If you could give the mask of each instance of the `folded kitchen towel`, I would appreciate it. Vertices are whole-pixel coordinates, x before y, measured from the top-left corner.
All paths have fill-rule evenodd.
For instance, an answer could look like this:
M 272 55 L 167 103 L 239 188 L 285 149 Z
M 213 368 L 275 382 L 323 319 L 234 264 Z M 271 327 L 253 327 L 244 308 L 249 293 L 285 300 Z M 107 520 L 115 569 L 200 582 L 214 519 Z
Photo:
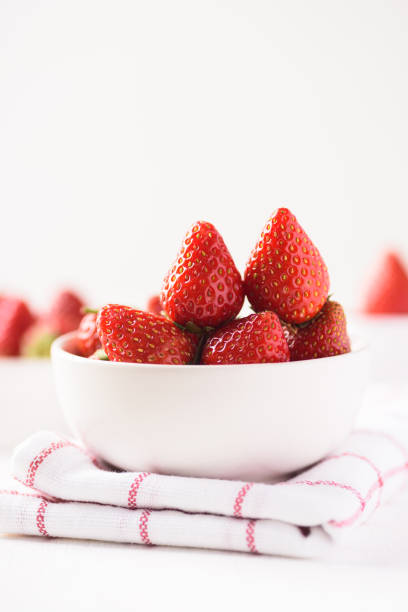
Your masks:
M 49 432 L 39 432 L 17 447 L 11 463 L 15 486 L 0 488 L 0 533 L 91 539 L 143 544 L 196 547 L 304 557 L 323 556 L 339 537 L 367 521 L 374 513 L 405 481 L 408 474 L 408 435 L 398 426 L 394 431 L 374 429 L 356 429 L 338 450 L 309 469 L 283 482 L 267 484 L 161 475 L 147 472 L 123 472 L 111 471 L 102 466 L 78 443 Z

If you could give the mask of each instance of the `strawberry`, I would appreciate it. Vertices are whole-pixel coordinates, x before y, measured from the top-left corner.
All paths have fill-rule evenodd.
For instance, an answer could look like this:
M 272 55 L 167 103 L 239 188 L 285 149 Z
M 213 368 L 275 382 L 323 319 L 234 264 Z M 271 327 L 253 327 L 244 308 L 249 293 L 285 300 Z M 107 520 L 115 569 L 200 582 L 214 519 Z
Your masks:
M 247 264 L 244 277 L 244 283 L 246 294 L 255 311 L 272 310 L 278 314 L 281 319 L 290 323 L 302 323 L 311 319 L 317 314 L 326 301 L 329 289 L 329 278 L 326 266 L 318 250 L 301 227 L 292 213 L 287 208 L 279 208 L 268 220 L 254 249 Z
M 24 301 L 20 299 L 12 297 L 0 297 L 0 356 L 16 356 L 20 354 L 22 338 L 27 329 L 34 323 L 35 318 Z
M 147 312 L 150 312 L 154 314 L 160 315 L 163 311 L 163 307 L 159 295 L 155 295 L 151 297 L 150 297 L 147 303 L 146 308 Z
M 303 360 L 334 356 L 350 352 L 351 348 L 349 338 L 347 334 L 346 319 L 344 311 L 341 305 L 334 301 L 328 300 L 319 313 L 313 320 L 303 326 L 299 327 L 296 334 L 294 335 L 293 344 L 290 351 L 292 361 L 296 361 Z
M 69 332 L 75 330 L 78 326 L 82 318 L 82 312 L 83 302 L 74 292 L 65 290 L 59 293 L 56 297 L 46 318 L 46 320 L 52 332 L 58 336 Z
M 38 320 L 34 325 L 30 326 L 23 336 L 21 343 L 21 354 L 26 357 L 33 358 L 46 358 L 50 357 L 51 344 L 57 337 L 42 320 Z
M 391 252 L 385 254 L 376 275 L 368 292 L 363 308 L 364 312 L 370 314 L 408 314 L 408 276 L 403 263 L 397 254 Z
M 140 363 L 163 364 L 177 365 L 190 363 L 194 359 L 197 342 L 196 335 L 188 334 L 166 318 L 129 307 L 109 303 L 98 312 L 97 323 L 98 334 L 103 348 L 110 361 L 122 361 Z
M 287 342 L 290 353 L 294 345 L 295 339 L 296 336 L 299 328 L 298 326 L 292 325 L 281 320 L 282 329 L 283 329 L 284 336 Z
M 244 292 L 241 277 L 221 236 L 212 224 L 200 220 L 188 231 L 175 261 L 165 278 L 161 295 L 162 304 L 169 318 L 181 325 L 185 325 L 190 322 L 201 328 L 210 327 L 217 327 L 235 317 L 239 312 L 242 306 L 244 298 Z
M 97 313 L 95 312 L 88 312 L 83 317 L 76 333 L 77 349 L 81 356 L 85 357 L 89 357 L 96 351 L 101 348 L 101 343 L 98 335 L 96 323 Z
M 212 333 L 204 346 L 201 359 L 201 363 L 208 365 L 231 364 L 268 363 L 289 361 L 290 356 L 288 346 L 279 319 L 274 312 L 263 312 L 250 315 L 229 323 Z

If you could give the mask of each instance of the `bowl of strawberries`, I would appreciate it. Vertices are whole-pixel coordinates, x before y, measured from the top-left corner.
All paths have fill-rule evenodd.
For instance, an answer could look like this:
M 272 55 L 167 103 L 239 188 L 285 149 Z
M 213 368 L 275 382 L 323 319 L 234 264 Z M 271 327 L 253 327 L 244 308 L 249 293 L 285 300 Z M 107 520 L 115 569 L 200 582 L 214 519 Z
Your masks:
M 122 469 L 219 478 L 235 478 L 266 482 L 314 463 L 338 446 L 350 431 L 361 403 L 368 376 L 367 350 L 358 338 L 349 339 L 343 307 L 329 297 L 329 274 L 321 254 L 290 211 L 281 207 L 269 218 L 249 258 L 242 278 L 219 232 L 211 223 L 199 221 L 188 230 L 175 260 L 164 279 L 161 294 L 150 300 L 146 311 L 122 304 L 108 304 L 85 316 L 77 330 L 57 339 L 51 348 L 57 392 L 66 419 L 72 430 L 96 456 Z M 238 317 L 246 296 L 253 311 L 251 315 Z

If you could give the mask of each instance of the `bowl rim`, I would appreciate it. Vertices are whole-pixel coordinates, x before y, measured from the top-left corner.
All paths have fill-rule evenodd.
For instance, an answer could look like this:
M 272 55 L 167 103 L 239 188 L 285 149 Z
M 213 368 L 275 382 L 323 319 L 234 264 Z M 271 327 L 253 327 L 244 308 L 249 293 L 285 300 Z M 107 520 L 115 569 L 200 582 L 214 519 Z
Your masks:
M 51 347 L 51 357 L 53 362 L 57 355 L 63 355 L 65 359 L 79 363 L 83 362 L 93 366 L 100 367 L 142 368 L 143 369 L 182 371 L 186 369 L 202 370 L 226 368 L 229 370 L 234 369 L 251 368 L 271 366 L 276 367 L 293 367 L 310 367 L 314 364 L 320 363 L 327 363 L 328 360 L 350 359 L 359 354 L 368 350 L 368 345 L 360 335 L 356 334 L 350 334 L 351 344 L 351 352 L 339 355 L 307 360 L 271 363 L 237 364 L 217 364 L 209 365 L 199 364 L 199 368 L 194 364 L 181 365 L 140 363 L 126 362 L 116 362 L 112 361 L 91 359 L 80 356 L 70 352 L 65 348 L 65 344 L 74 338 L 76 332 L 71 332 L 61 336 L 54 340 Z

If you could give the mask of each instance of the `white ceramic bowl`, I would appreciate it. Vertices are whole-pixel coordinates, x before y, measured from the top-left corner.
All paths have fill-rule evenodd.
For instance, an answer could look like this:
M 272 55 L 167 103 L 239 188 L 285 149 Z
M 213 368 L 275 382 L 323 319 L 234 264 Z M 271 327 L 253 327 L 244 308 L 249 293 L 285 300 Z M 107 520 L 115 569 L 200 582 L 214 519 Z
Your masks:
M 149 471 L 170 474 L 266 481 L 315 462 L 339 445 L 350 431 L 361 403 L 368 376 L 367 351 L 359 340 L 354 341 L 352 353 L 329 358 L 291 363 L 212 366 L 178 366 L 120 363 L 85 359 L 69 353 L 73 335 L 68 334 L 56 340 L 51 348 L 58 397 L 66 418 L 74 434 L 80 437 L 89 449 L 108 462 L 126 470 Z

